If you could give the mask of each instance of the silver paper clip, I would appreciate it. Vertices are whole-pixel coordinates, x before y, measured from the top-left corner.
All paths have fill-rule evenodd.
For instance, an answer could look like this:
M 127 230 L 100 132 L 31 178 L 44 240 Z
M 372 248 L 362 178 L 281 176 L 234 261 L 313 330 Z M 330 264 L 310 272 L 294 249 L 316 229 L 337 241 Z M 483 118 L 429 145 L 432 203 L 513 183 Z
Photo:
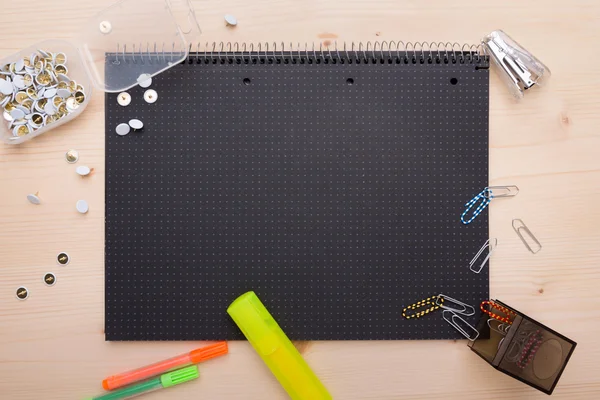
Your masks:
M 485 195 L 489 198 L 495 198 L 512 197 L 516 196 L 519 192 L 519 188 L 515 185 L 509 185 L 505 186 L 493 186 L 487 187 L 488 190 Z
M 536 254 L 542 249 L 542 245 L 529 229 L 524 223 L 521 219 L 513 219 L 512 224 L 513 228 L 526 247 L 531 253 Z M 529 239 L 529 240 L 525 238 L 526 235 Z M 522 235 L 524 231 L 525 235 Z M 531 240 L 532 244 L 529 244 Z
M 488 239 L 469 263 L 469 267 L 472 272 L 479 274 L 491 256 L 493 251 L 497 245 L 497 241 L 496 237 L 491 239 Z M 490 249 L 489 250 L 486 256 L 479 266 L 479 268 L 474 268 L 474 265 L 486 248 Z
M 506 361 L 511 362 L 516 362 L 518 359 L 521 353 L 523 345 L 523 343 L 519 343 L 519 341 L 517 340 L 513 340 L 509 345 L 504 357 Z
M 443 309 L 451 311 L 455 313 L 460 314 L 467 316 L 471 316 L 475 314 L 475 309 L 470 305 L 450 297 L 443 294 L 439 294 L 436 299 L 436 304 Z M 443 299 L 443 302 L 439 301 Z M 447 304 L 450 303 L 450 306 Z
M 472 326 L 461 317 L 450 310 L 443 310 L 443 319 L 452 326 L 466 338 L 471 341 L 475 341 L 479 335 L 479 331 Z M 466 328 L 471 332 L 469 333 L 464 329 Z M 449 315 L 449 317 L 446 316 Z
M 515 41 L 503 31 L 499 30 L 492 32 L 483 39 L 483 43 L 490 54 L 495 63 L 499 68 L 500 75 L 511 91 L 514 96 L 518 99 L 523 97 L 524 91 L 536 85 L 541 83 L 544 78 L 550 75 L 549 69 L 539 60 Z
M 490 329 L 504 336 L 507 334 L 509 329 L 510 329 L 511 325 L 502 323 L 494 318 L 490 318 L 487 320 L 487 324 Z M 495 328 L 491 324 L 495 322 L 497 324 Z

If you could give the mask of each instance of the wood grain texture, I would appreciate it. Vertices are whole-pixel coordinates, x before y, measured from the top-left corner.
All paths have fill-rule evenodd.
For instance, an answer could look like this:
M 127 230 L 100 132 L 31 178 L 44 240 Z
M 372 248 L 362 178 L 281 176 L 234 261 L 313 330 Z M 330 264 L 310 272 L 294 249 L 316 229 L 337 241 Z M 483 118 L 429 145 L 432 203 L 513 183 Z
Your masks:
M 490 184 L 517 184 L 522 192 L 515 199 L 494 201 L 490 209 L 491 236 L 500 241 L 491 266 L 491 294 L 577 341 L 579 345 L 554 394 L 554 399 L 594 399 L 600 397 L 600 343 L 596 338 L 600 325 L 600 246 L 600 210 L 598 204 L 600 173 L 600 54 L 597 50 L 600 37 L 600 2 L 593 0 L 555 1 L 396 0 L 230 0 L 193 1 L 206 41 L 272 42 L 367 41 L 379 40 L 477 42 L 485 33 L 501 27 L 550 66 L 553 76 L 545 87 L 531 91 L 520 104 L 515 104 L 497 77 L 492 73 L 490 103 Z M 104 158 L 104 125 L 103 94 L 96 90 L 89 108 L 76 120 L 20 146 L 0 145 L 0 397 L 8 399 L 76 399 L 100 393 L 102 377 L 190 350 L 202 343 L 108 343 L 103 336 L 104 292 L 103 276 Z M 305 357 L 336 399 L 542 399 L 546 396 L 492 369 L 467 349 L 465 341 L 317 342 L 300 345 Z M 285 394 L 246 342 L 231 342 L 229 355 L 203 365 L 198 382 L 147 395 L 146 399 L 285 399 Z M 87 18 L 108 4 L 84 0 L 57 7 L 43 0 L 29 0 L 26 9 L 46 11 L 27 13 L 28 24 L 24 24 L 22 7 L 3 6 L 0 59 L 47 37 L 74 38 Z M 512 218 L 522 218 L 545 246 L 536 256 L 528 253 L 510 226 Z M 79 164 L 96 168 L 92 177 L 80 178 L 64 160 L 64 153 L 72 147 L 80 152 Z M 40 279 L 48 270 L 56 273 L 59 281 L 53 288 L 44 287 Z M 13 294 L 18 285 L 26 285 L 32 294 L 26 302 L 17 301 Z M 67 251 L 73 259 L 67 267 L 56 266 L 55 257 L 59 251 Z M 77 199 L 87 199 L 91 210 L 85 217 L 74 211 Z M 240 24 L 234 29 L 224 27 L 223 14 L 235 14 Z M 44 204 L 35 207 L 27 202 L 26 194 L 39 191 Z

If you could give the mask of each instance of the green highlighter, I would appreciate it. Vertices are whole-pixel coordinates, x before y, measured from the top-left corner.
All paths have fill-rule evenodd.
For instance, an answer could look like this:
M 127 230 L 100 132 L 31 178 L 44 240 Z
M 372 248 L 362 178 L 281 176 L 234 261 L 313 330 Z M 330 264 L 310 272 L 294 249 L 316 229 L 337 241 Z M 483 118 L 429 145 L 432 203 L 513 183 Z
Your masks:
M 133 385 L 126 387 L 122 389 L 110 392 L 100 396 L 86 399 L 84 400 L 118 400 L 129 399 L 139 395 L 160 389 L 166 388 L 199 378 L 198 365 L 194 365 L 184 368 L 163 374 L 159 377 Z

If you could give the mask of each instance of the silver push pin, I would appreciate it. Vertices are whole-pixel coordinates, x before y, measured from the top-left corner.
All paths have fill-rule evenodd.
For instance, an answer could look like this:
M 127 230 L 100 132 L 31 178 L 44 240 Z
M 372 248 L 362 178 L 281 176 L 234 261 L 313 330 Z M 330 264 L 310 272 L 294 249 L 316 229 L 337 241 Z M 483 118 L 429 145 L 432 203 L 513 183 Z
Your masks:
M 147 103 L 151 104 L 156 102 L 158 97 L 158 95 L 156 91 L 152 89 L 148 89 L 144 94 L 144 99 Z
M 89 168 L 88 166 L 80 166 L 76 168 L 76 173 L 81 176 L 86 176 L 93 172 L 93 168 Z
M 524 96 L 524 91 L 536 85 L 541 85 L 551 74 L 550 70 L 543 63 L 521 46 L 509 36 L 501 30 L 497 30 L 492 32 L 484 38 L 482 42 L 496 65 L 499 74 L 513 95 L 516 99 L 520 99 Z
M 122 123 L 116 127 L 116 132 L 119 136 L 123 136 L 128 134 L 130 131 L 130 127 L 128 124 Z
M 76 204 L 76 208 L 78 212 L 82 214 L 86 214 L 89 210 L 89 206 L 87 202 L 84 200 L 78 200 Z
M 39 195 L 39 192 L 34 193 L 36 194 L 28 194 L 27 196 L 27 200 L 31 203 L 35 205 L 37 205 L 41 204 L 41 200 L 38 195 Z
M 143 126 L 143 122 L 137 119 L 131 119 L 128 124 L 134 131 L 142 129 L 144 125 Z
M 117 98 L 118 104 L 122 106 L 128 106 L 131 102 L 131 96 L 130 94 L 126 92 L 123 92 L 119 94 Z
M 236 26 L 238 23 L 237 18 L 234 16 L 230 14 L 226 14 L 224 17 L 225 21 L 227 26 Z
M 144 88 L 148 88 L 152 83 L 152 79 L 151 75 L 147 74 L 141 74 L 137 79 L 137 81 L 140 87 Z
M 105 34 L 109 34 L 112 30 L 112 24 L 108 21 L 102 21 L 99 25 L 99 29 L 101 33 Z

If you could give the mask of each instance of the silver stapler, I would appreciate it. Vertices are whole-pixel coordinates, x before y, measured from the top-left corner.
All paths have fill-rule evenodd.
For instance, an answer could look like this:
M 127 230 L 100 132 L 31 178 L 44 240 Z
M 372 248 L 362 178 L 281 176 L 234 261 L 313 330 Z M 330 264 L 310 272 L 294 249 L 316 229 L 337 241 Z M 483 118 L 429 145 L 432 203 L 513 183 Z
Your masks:
M 521 46 L 509 36 L 501 30 L 497 30 L 492 32 L 483 39 L 482 43 L 493 60 L 502 79 L 507 85 L 515 98 L 520 99 L 524 96 L 524 91 L 536 85 L 539 85 L 551 75 L 550 71 L 543 63 Z

